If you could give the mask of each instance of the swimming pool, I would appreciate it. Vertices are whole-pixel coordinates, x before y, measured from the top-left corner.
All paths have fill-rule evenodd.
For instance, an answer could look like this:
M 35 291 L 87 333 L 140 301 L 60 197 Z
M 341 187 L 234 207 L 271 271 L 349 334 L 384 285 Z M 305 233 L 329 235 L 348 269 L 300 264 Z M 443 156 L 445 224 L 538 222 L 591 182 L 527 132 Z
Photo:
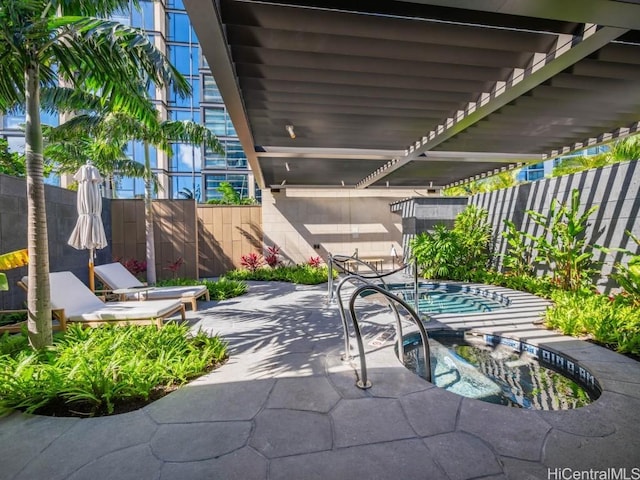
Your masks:
M 494 311 L 508 306 L 510 301 L 502 296 L 473 286 L 447 283 L 419 282 L 418 297 L 419 313 L 438 314 L 445 313 L 464 314 Z M 415 296 L 413 284 L 389 284 L 388 289 L 411 305 L 415 305 Z
M 521 342 L 489 335 L 474 336 L 463 332 L 430 332 L 429 344 L 431 351 L 431 381 L 437 386 L 465 397 L 478 399 L 486 402 L 527 409 L 546 410 L 560 410 L 577 408 L 589 404 L 600 395 L 600 388 L 596 380 L 584 369 L 570 360 Z M 405 337 L 404 346 L 405 367 L 425 378 L 424 372 L 423 351 L 420 338 L 418 334 Z

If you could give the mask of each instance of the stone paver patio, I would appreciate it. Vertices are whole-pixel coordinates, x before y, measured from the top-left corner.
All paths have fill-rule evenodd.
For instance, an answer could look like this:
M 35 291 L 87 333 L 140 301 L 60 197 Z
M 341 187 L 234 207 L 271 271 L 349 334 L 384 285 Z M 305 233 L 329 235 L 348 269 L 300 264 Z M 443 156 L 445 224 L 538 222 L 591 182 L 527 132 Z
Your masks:
M 332 479 L 560 479 L 576 470 L 584 471 L 626 468 L 629 476 L 640 466 L 640 363 L 588 343 L 546 332 L 531 323 L 540 304 L 521 303 L 519 308 L 500 315 L 480 315 L 462 326 L 523 338 L 540 345 L 553 344 L 553 348 L 575 359 L 595 374 L 603 389 L 602 397 L 587 407 L 566 411 L 526 411 L 463 398 L 433 386 L 406 370 L 394 356 L 392 340 L 381 347 L 368 347 L 369 377 L 374 386 L 366 392 L 355 387 L 357 364 L 345 364 L 340 360 L 343 345 L 341 321 L 336 306 L 326 304 L 326 286 L 310 287 L 276 283 L 251 283 L 249 295 L 204 306 L 190 317 L 194 327 L 221 334 L 230 342 L 231 359 L 221 368 L 141 410 L 117 416 L 91 419 L 54 418 L 16 414 L 0 419 L 0 479 L 89 479 L 94 480 L 119 479 Z M 364 333 L 371 335 L 388 325 L 376 325 L 375 305 L 364 306 L 372 312 Z M 444 316 L 438 322 L 455 324 L 460 319 Z

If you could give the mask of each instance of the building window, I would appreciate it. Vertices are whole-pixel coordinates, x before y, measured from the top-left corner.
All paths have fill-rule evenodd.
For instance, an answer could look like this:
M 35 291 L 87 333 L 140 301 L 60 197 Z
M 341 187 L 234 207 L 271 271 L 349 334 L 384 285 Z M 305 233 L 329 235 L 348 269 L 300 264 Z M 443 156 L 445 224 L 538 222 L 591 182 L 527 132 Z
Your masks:
M 225 169 L 223 168 L 246 169 L 247 167 L 247 159 L 239 142 L 231 140 L 223 140 L 221 143 L 224 149 L 224 154 L 219 154 L 206 147 L 205 148 L 205 168 L 212 169 L 218 168 Z
M 144 0 L 140 2 L 140 7 L 141 11 L 139 11 L 135 8 L 131 7 L 131 25 L 135 27 L 141 28 L 147 30 L 154 30 L 155 25 L 154 18 L 154 1 L 146 1 Z
M 200 84 L 199 79 L 195 78 L 190 78 L 189 79 L 187 75 L 188 80 L 191 85 L 192 89 L 192 95 L 187 97 L 183 97 L 177 94 L 173 88 L 169 88 L 169 104 L 172 106 L 187 108 L 191 108 L 192 104 L 196 104 L 199 103 L 200 95 Z
M 197 59 L 196 62 L 196 68 L 192 70 L 191 47 L 187 45 L 168 45 L 168 56 L 171 62 L 176 68 L 178 71 L 184 75 L 189 75 L 197 71 Z M 197 58 L 197 50 L 195 53 Z
M 167 2 L 167 6 L 168 8 L 172 8 L 184 10 L 184 5 L 182 0 L 168 0 Z
M 225 151 L 227 159 L 227 168 L 238 168 L 247 169 L 247 159 L 241 146 L 238 141 L 226 141 L 225 144 Z
M 199 110 L 191 109 L 186 109 L 182 110 L 176 109 L 169 109 L 169 116 L 170 120 L 175 121 L 192 121 L 200 124 L 200 114 Z
M 231 120 L 224 107 L 209 107 L 204 109 L 204 123 L 206 127 L 218 136 L 237 136 L 236 132 L 232 124 Z
M 208 102 L 219 103 L 223 103 L 223 101 L 220 92 L 214 79 L 211 75 L 204 75 L 203 101 Z
M 177 172 L 200 172 L 202 163 L 201 158 L 201 147 L 197 145 L 184 144 L 180 143 L 176 143 L 172 145 L 171 170 Z
M 226 174 L 222 173 L 220 174 L 209 174 L 205 175 L 205 196 L 206 200 L 222 198 L 222 194 L 217 189 L 222 182 L 226 182 L 230 183 L 242 198 L 248 197 L 248 174 Z
M 116 195 L 115 196 L 116 198 L 125 199 L 144 198 L 145 192 L 144 180 L 137 178 L 123 177 L 115 174 L 114 178 Z M 158 195 L 152 192 L 152 197 L 156 198 Z
M 173 176 L 171 181 L 172 187 L 172 198 L 175 199 L 194 198 L 198 201 L 201 201 L 201 178 L 198 174 L 197 176 Z
M 191 41 L 191 25 L 188 17 L 186 13 L 171 12 L 167 14 L 167 26 L 168 30 L 167 35 L 169 41 L 182 42 L 187 43 Z

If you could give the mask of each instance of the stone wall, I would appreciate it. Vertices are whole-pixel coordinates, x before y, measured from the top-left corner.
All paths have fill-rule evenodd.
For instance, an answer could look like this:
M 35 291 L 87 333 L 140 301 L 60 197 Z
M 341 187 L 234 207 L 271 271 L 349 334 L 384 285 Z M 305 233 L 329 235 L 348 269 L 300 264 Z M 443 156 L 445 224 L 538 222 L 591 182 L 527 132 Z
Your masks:
M 263 217 L 264 241 L 266 245 L 279 245 L 286 260 L 297 263 L 303 263 L 313 256 L 319 256 L 326 261 L 329 254 L 342 254 L 351 255 L 357 250 L 361 259 L 382 259 L 383 268 L 388 270 L 394 265 L 390 254 L 392 245 L 400 258 L 402 255 L 402 218 L 390 211 L 390 204 L 417 193 L 413 190 L 377 189 L 358 190 L 348 189 L 300 189 L 288 188 L 277 191 L 263 191 Z
M 75 225 L 77 217 L 76 200 L 76 192 L 52 186 L 45 186 L 45 195 L 48 231 L 50 271 L 70 270 L 84 282 L 88 284 L 88 251 L 77 251 L 66 243 Z M 27 203 L 25 179 L 17 178 L 0 174 L 0 254 L 27 247 Z M 11 289 L 7 292 L 0 292 L 0 308 L 5 309 L 22 308 L 27 296 L 15 283 L 27 273 L 27 267 L 6 271 Z M 111 216 L 110 201 L 103 198 L 103 211 L 102 216 L 107 238 L 111 238 Z M 97 251 L 96 265 L 111 260 L 111 247 L 107 247 Z
M 442 224 L 452 228 L 456 216 L 469 205 L 467 197 L 414 197 L 397 202 L 391 205 L 391 211 L 398 214 L 402 217 L 402 243 L 405 253 L 410 251 L 409 243 L 416 234 L 424 232 L 431 232 L 437 224 Z
M 539 235 L 540 229 L 525 212 L 531 210 L 546 214 L 554 197 L 564 203 L 570 199 L 571 191 L 577 188 L 580 192 L 581 212 L 593 204 L 599 207 L 590 218 L 590 225 L 585 237 L 591 242 L 611 248 L 626 248 L 636 252 L 637 247 L 625 232 L 627 229 L 636 235 L 640 235 L 640 223 L 638 216 L 640 209 L 640 166 L 638 160 L 622 163 L 565 176 L 542 180 L 510 188 L 470 197 L 469 202 L 487 209 L 493 226 L 496 251 L 499 255 L 505 252 L 507 242 L 498 234 L 504 230 L 503 221 L 507 219 L 513 221 L 518 229 L 523 230 L 534 235 Z M 613 285 L 605 278 L 611 271 L 613 263 L 624 258 L 619 252 L 608 255 L 596 251 L 595 259 L 604 262 L 603 277 L 598 280 L 598 285 L 605 290 Z M 545 274 L 545 270 L 541 268 L 538 273 Z

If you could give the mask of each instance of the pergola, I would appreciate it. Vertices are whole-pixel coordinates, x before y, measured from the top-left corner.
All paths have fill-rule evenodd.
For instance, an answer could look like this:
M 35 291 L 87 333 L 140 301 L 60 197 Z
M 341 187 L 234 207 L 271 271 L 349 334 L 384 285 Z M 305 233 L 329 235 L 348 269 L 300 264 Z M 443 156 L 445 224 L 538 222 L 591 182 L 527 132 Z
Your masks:
M 405 1 L 307 0 L 184 0 L 185 5 L 259 186 L 263 187 L 404 187 L 437 189 L 530 163 L 535 163 L 640 131 L 640 0 L 409 0 Z

